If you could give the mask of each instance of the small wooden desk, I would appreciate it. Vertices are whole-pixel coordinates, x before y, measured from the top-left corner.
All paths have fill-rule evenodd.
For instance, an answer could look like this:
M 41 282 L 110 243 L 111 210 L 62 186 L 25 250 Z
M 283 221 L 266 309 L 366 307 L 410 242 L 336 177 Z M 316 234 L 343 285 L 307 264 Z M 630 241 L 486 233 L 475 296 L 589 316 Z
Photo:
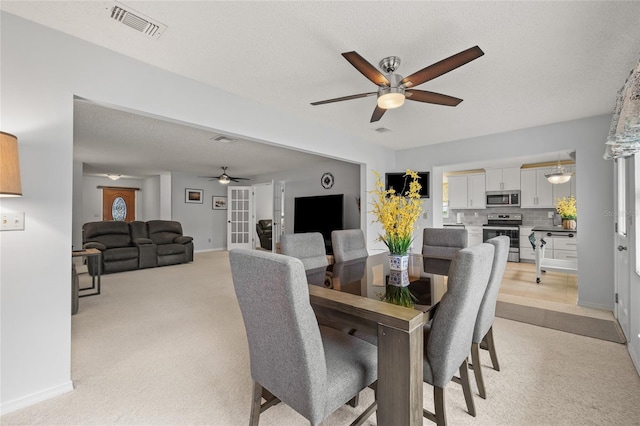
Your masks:
M 101 277 L 101 254 L 100 250 L 93 248 L 78 250 L 72 250 L 72 257 L 85 257 L 89 261 L 93 262 L 94 270 L 97 271 L 97 275 L 92 275 L 92 287 L 80 289 L 80 291 L 95 290 L 90 293 L 80 294 L 79 297 L 84 297 L 96 295 L 100 295 Z
M 396 425 L 418 426 L 423 424 L 423 327 L 426 316 L 422 311 L 403 307 L 380 301 L 377 294 L 385 292 L 385 278 L 389 271 L 387 253 L 372 255 L 366 261 L 361 277 L 352 283 L 342 282 L 336 289 L 324 288 L 328 283 L 310 284 L 309 289 L 311 303 L 318 317 L 330 321 L 352 324 L 360 329 L 367 329 L 377 333 L 378 349 L 378 362 L 377 417 L 379 426 Z M 351 294 L 359 286 L 359 294 Z

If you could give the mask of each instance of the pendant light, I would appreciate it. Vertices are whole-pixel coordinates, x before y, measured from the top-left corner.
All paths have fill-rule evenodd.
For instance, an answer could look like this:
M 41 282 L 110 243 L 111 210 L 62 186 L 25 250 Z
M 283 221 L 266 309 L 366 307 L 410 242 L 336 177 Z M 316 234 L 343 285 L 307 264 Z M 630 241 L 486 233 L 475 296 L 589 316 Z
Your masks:
M 551 184 L 560 184 L 568 182 L 575 173 L 566 171 L 561 164 L 559 158 L 559 153 L 558 155 L 558 161 L 557 165 L 552 169 L 550 173 L 544 175 Z

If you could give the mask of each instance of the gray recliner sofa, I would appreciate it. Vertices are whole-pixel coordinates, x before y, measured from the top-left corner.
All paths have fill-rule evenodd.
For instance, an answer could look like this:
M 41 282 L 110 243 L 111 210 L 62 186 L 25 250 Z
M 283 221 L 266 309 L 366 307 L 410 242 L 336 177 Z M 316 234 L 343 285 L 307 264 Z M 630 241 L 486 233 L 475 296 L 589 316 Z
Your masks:
M 100 265 L 102 274 L 191 262 L 193 261 L 193 238 L 182 234 L 182 227 L 178 221 L 153 220 L 148 222 L 136 221 L 128 223 L 119 221 L 101 221 L 85 223 L 83 227 L 83 248 L 98 248 L 102 253 Z M 87 262 L 90 275 L 98 274 L 92 262 Z

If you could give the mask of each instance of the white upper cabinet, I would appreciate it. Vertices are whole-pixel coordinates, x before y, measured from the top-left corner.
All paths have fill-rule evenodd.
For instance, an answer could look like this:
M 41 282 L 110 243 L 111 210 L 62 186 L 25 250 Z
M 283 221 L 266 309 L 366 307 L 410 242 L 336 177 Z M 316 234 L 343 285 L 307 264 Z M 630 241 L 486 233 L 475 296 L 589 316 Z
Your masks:
M 491 169 L 486 169 L 486 191 L 516 190 L 520 190 L 521 171 L 519 167 L 509 167 L 511 168 Z
M 554 208 L 554 201 L 553 184 L 549 183 L 544 173 L 548 173 L 552 170 L 548 168 L 533 168 L 531 169 L 525 169 L 521 170 L 521 207 L 526 208 Z
M 484 209 L 486 206 L 486 199 L 485 173 L 476 173 L 474 174 L 469 174 L 453 176 L 448 176 L 448 185 L 449 209 Z

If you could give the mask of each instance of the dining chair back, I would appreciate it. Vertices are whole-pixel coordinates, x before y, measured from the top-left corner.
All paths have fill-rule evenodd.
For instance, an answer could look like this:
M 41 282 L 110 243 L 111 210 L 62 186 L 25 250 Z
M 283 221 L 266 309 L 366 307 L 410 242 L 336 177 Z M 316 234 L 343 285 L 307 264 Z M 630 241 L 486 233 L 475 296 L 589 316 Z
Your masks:
M 313 269 L 328 266 L 324 237 L 318 232 L 307 233 L 283 234 L 280 241 L 282 254 L 297 258 L 302 261 L 305 270 Z
M 363 389 L 373 384 L 377 378 L 377 348 L 369 343 L 329 327 L 319 326 L 310 302 L 304 267 L 299 259 L 264 251 L 237 249 L 231 251 L 229 256 L 234 287 L 244 322 L 248 341 L 251 373 L 254 385 L 250 424 L 257 425 L 260 412 L 280 400 L 309 420 L 312 425 L 317 425 L 337 409 L 352 399 Z M 362 422 L 375 411 L 375 402 L 356 420 Z M 262 396 L 267 400 L 261 408 Z
M 481 345 L 486 347 L 489 352 L 492 362 L 493 368 L 498 371 L 500 370 L 493 335 L 493 325 L 495 318 L 495 310 L 499 291 L 506 267 L 510 245 L 510 238 L 507 236 L 498 236 L 486 241 L 493 245 L 495 250 L 491 273 L 487 287 L 481 303 L 476 321 L 472 342 L 471 352 L 473 369 L 480 396 L 486 399 L 486 392 L 482 375 L 479 352 Z
M 364 258 L 368 256 L 364 234 L 364 232 L 360 229 L 351 229 L 347 230 L 334 230 L 331 234 L 332 245 L 335 262 L 344 262 L 356 259 Z
M 467 360 L 480 304 L 486 289 L 491 271 L 494 253 L 494 245 L 483 243 L 478 245 L 460 250 L 454 257 L 449 271 L 447 292 L 443 296 L 431 323 L 429 332 L 425 337 L 426 348 L 423 366 L 424 381 L 434 386 L 435 414 L 424 410 L 424 416 L 440 425 L 446 424 L 446 413 L 444 403 L 444 388 L 453 378 L 456 370 L 460 370 L 461 380 L 468 408 L 471 414 L 476 415 L 469 383 Z
M 452 228 L 425 228 L 423 231 L 423 245 L 422 252 L 423 258 L 424 272 L 427 273 L 446 276 L 449 270 L 451 262 L 456 253 L 460 250 L 467 247 L 468 243 L 468 232 L 466 229 Z

